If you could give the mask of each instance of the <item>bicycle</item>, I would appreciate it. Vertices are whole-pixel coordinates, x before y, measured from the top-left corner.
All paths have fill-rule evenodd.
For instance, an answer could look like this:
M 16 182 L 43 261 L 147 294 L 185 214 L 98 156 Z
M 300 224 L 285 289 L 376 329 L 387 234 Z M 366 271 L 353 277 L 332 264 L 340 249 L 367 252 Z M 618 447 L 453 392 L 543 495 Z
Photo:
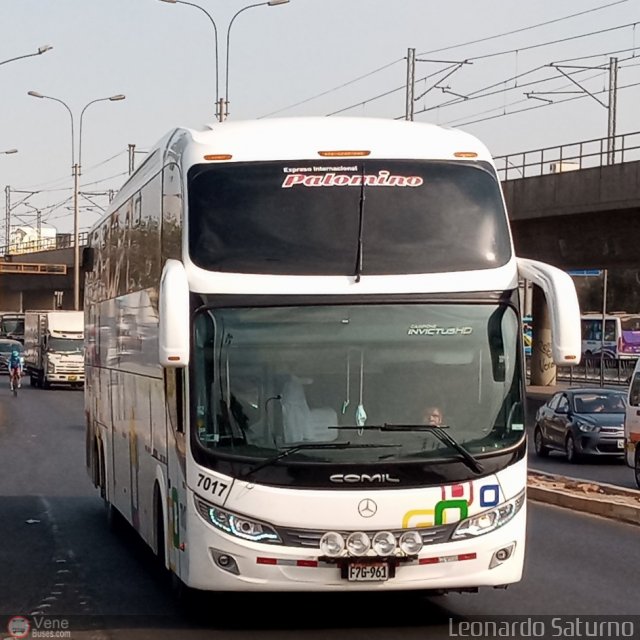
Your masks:
M 14 397 L 17 397 L 21 382 L 21 377 L 20 372 L 18 368 L 15 368 L 10 371 L 10 387 L 13 393 Z

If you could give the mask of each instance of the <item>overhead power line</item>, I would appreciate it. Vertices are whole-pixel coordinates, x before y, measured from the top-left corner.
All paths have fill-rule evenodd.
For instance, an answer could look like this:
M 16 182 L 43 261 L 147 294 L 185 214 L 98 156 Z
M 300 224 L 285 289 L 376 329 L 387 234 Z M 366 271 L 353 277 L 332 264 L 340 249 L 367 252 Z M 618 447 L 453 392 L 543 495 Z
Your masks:
M 404 60 L 404 58 L 399 58 L 376 69 L 337 86 L 305 99 L 293 104 L 281 108 L 259 117 L 258 119 L 269 117 L 319 98 L 369 77 L 398 63 Z
M 429 55 L 431 54 L 480 43 L 535 29 L 541 27 L 560 22 L 594 12 L 606 9 L 610 7 L 628 2 L 630 0 L 619 0 L 605 5 L 551 20 L 521 28 L 466 42 L 435 49 L 417 55 Z
M 517 53 L 531 49 L 535 49 L 578 39 L 590 37 L 604 33 L 637 26 L 640 22 L 635 22 L 608 28 L 589 32 L 550 41 L 516 49 L 512 49 L 468 58 L 464 61 L 471 63 L 481 60 L 508 54 Z M 345 107 L 335 110 L 327 115 L 332 116 L 367 104 L 392 94 L 405 88 L 405 85 L 386 91 L 357 102 Z M 502 80 L 494 84 L 494 86 L 502 85 L 507 82 L 517 79 L 520 75 L 516 75 L 506 80 Z M 438 106 L 446 106 L 457 103 L 459 100 L 453 100 Z M 421 112 L 413 112 L 416 114 Z M 473 93 L 467 95 L 471 96 Z
M 628 0 L 617 0 L 611 3 L 532 25 L 485 37 L 431 50 L 418 54 L 419 56 L 431 54 L 489 41 L 515 34 L 532 30 L 595 12 L 604 10 L 630 1 Z M 371 76 L 400 62 L 405 58 L 400 58 L 360 76 L 310 97 L 260 116 L 259 119 L 275 115 L 325 96 Z M 373 100 L 367 99 L 358 103 L 352 107 L 361 106 Z M 333 113 L 339 113 L 350 108 L 346 107 Z
M 589 94 L 581 94 L 573 97 L 555 101 L 551 103 L 538 104 L 534 106 L 526 108 L 494 115 L 486 118 L 479 118 L 474 120 L 462 121 L 465 118 L 461 118 L 443 123 L 449 126 L 455 126 L 460 127 L 487 121 L 536 109 L 548 107 L 589 97 Z M 634 83 L 618 87 L 618 91 L 639 86 L 640 82 Z M 604 89 L 594 94 L 607 93 L 608 89 Z M 505 107 L 497 107 L 484 113 L 498 110 Z M 522 100 L 507 106 L 511 106 L 518 103 L 525 102 Z

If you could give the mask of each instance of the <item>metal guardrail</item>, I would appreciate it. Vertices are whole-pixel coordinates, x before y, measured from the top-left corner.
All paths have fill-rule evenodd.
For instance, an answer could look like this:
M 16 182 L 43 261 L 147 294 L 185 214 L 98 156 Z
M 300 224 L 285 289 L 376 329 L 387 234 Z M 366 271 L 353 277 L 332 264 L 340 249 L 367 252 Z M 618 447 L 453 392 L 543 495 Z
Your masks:
M 59 234 L 54 238 L 40 238 L 39 240 L 22 243 L 11 243 L 0 247 L 0 255 L 9 256 L 20 255 L 45 251 L 72 248 L 75 246 L 73 234 Z M 82 232 L 78 234 L 78 243 L 80 247 L 84 246 L 87 242 L 88 232 Z
M 504 181 L 602 166 L 640 160 L 640 132 L 633 132 L 614 136 L 595 139 L 494 157 L 494 160 L 500 179 Z
M 572 367 L 557 367 L 556 379 L 567 382 L 572 385 L 581 384 L 588 386 L 615 385 L 621 385 L 625 386 L 629 384 L 636 362 L 636 358 L 605 358 L 601 365 L 600 358 L 587 358 L 583 357 L 580 364 Z M 530 358 L 527 358 L 527 377 L 530 381 Z

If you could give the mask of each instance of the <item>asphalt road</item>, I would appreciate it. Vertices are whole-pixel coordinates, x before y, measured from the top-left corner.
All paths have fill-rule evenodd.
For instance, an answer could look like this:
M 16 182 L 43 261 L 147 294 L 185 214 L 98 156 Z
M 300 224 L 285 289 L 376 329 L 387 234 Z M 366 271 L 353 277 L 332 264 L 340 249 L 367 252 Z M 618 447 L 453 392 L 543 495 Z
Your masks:
M 41 613 L 51 616 L 50 620 L 66 620 L 72 630 L 71 638 L 194 639 L 214 637 L 218 640 L 279 639 L 415 639 L 452 637 L 461 622 L 477 620 L 479 616 L 551 616 L 626 615 L 637 613 L 637 593 L 640 588 L 638 528 L 543 505 L 531 504 L 526 571 L 524 581 L 507 589 L 434 598 L 404 594 L 349 595 L 283 594 L 236 595 L 224 598 L 214 595 L 201 604 L 198 615 L 188 614 L 177 604 L 166 581 L 159 576 L 145 547 L 128 530 L 115 535 L 107 529 L 102 504 L 84 471 L 83 392 L 67 390 L 22 389 L 18 398 L 12 398 L 0 377 L 0 541 L 0 638 L 4 633 L 8 616 L 25 615 L 35 621 Z M 640 622 L 636 622 L 635 633 L 640 635 Z

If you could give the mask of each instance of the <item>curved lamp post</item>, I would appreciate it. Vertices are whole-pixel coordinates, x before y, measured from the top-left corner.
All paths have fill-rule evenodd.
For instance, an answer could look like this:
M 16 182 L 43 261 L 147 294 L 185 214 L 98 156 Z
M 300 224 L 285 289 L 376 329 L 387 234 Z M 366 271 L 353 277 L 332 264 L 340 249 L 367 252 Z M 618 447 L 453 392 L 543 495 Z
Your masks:
M 10 243 L 10 208 L 8 202 L 9 195 L 7 195 L 7 202 L 5 222 L 5 249 L 6 251 Z M 18 153 L 18 149 L 13 148 L 1 151 L 0 150 L 0 155 L 6 155 Z M 7 194 L 9 193 L 9 186 L 7 186 L 6 189 Z
M 216 107 L 216 117 L 218 121 L 222 121 L 228 117 L 229 109 L 229 45 L 231 28 L 238 15 L 247 10 L 255 7 L 264 6 L 275 6 L 288 3 L 291 0 L 270 0 L 263 2 L 248 5 L 242 8 L 234 14 L 228 26 L 226 37 L 226 56 L 225 79 L 225 96 L 224 100 L 220 97 L 219 84 L 219 70 L 218 37 L 217 26 L 212 16 L 200 5 L 184 0 L 159 0 L 171 4 L 181 4 L 190 6 L 198 9 L 206 15 L 213 26 L 214 31 L 215 49 Z
M 79 236 L 79 177 L 81 173 L 82 129 L 83 116 L 86 110 L 89 106 L 98 102 L 107 101 L 119 101 L 127 98 L 123 94 L 119 94 L 107 97 L 95 99 L 86 104 L 81 111 L 78 141 L 78 161 L 76 164 L 75 153 L 75 137 L 74 116 L 69 106 L 63 101 L 57 98 L 41 94 L 35 91 L 29 91 L 28 95 L 38 98 L 50 99 L 63 105 L 69 113 L 71 122 L 72 171 L 74 182 L 73 192 L 74 244 L 74 310 L 80 310 L 80 275 Z
M 267 2 L 263 2 L 247 5 L 236 12 L 233 16 L 228 26 L 226 38 L 226 59 L 225 82 L 225 112 L 222 119 L 228 118 L 229 112 L 229 56 L 230 34 L 233 23 L 238 16 L 245 11 L 250 9 L 262 6 L 275 6 L 289 3 L 290 0 L 268 0 Z
M 159 1 L 175 4 L 181 4 L 193 7 L 198 9 L 206 15 L 212 24 L 214 31 L 215 61 L 215 106 L 216 116 L 220 122 L 222 119 L 222 111 L 219 104 L 219 67 L 218 44 L 218 35 L 216 23 L 210 13 L 208 12 L 200 5 L 182 0 L 161 0 Z
M 1 65 L 18 60 L 39 55 L 40 55 L 54 48 L 50 45 L 44 45 L 39 47 L 37 51 L 33 53 L 23 55 L 8 59 L 0 62 L 0 66 Z

